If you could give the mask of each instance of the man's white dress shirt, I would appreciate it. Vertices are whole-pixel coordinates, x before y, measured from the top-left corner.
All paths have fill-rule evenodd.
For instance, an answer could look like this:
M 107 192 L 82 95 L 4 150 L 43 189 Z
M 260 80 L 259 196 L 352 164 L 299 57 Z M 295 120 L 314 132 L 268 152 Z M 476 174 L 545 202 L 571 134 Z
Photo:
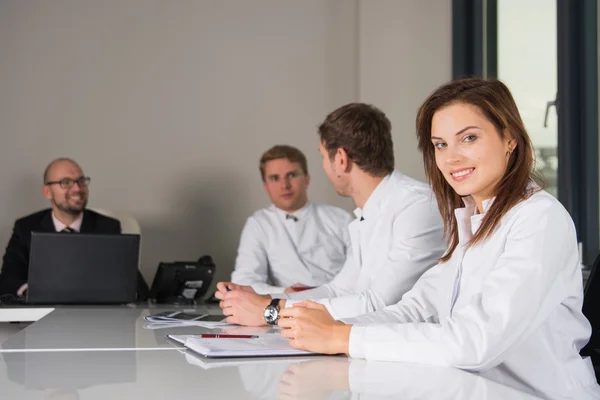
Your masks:
M 83 211 L 70 225 L 66 225 L 57 219 L 54 215 L 54 213 L 52 213 L 52 218 L 53 222 L 56 232 L 60 232 L 67 228 L 67 227 L 76 232 L 80 232 L 83 219 Z
M 343 269 L 332 282 L 314 289 L 296 293 L 276 296 L 287 299 L 286 308 L 303 299 L 311 299 L 325 305 L 334 318 L 350 317 L 378 310 L 398 302 L 404 293 L 411 289 L 420 276 L 428 269 L 436 264 L 446 248 L 446 243 L 443 237 L 443 225 L 434 195 L 428 185 L 406 176 L 396 170 L 383 179 L 370 196 L 362 209 L 354 210 L 357 217 L 349 226 L 352 248 L 352 253 L 347 259 Z
M 286 288 L 298 283 L 308 286 L 318 286 L 331 281 L 341 269 L 350 251 L 348 225 L 353 220 L 349 213 L 339 208 L 323 204 L 309 202 L 302 208 L 291 215 L 273 205 L 258 211 L 248 219 L 242 232 L 235 268 L 232 274 L 232 282 L 239 284 L 252 286 L 257 293 L 282 293 Z

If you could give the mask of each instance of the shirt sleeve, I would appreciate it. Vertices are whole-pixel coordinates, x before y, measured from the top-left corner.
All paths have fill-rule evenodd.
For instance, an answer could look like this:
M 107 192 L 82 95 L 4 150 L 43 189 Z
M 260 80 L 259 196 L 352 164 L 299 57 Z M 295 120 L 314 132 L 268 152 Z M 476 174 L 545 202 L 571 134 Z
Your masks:
M 526 340 L 568 296 L 565 282 L 579 279 L 576 275 L 578 266 L 574 225 L 565 211 L 553 212 L 543 205 L 537 204 L 521 214 L 510 228 L 502 253 L 482 283 L 482 289 L 459 309 L 454 309 L 449 317 L 439 321 L 425 322 L 432 313 L 427 311 L 435 301 L 436 285 L 416 285 L 414 290 L 401 302 L 372 317 L 362 316 L 346 322 L 359 322 L 351 329 L 350 344 L 350 356 L 378 360 L 423 363 L 456 367 L 472 371 L 480 371 L 492 368 L 502 363 L 510 349 Z M 439 303 L 443 308 L 451 305 Z
M 445 264 L 439 264 L 423 274 L 411 290 L 406 293 L 402 298 L 401 302 L 386 307 L 377 311 L 352 317 L 340 318 L 340 320 L 355 327 L 374 324 L 395 323 L 438 322 L 437 307 L 439 300 L 437 295 L 439 291 L 440 283 L 447 278 L 447 270 L 448 266 Z
M 330 283 L 308 290 L 286 294 L 279 294 L 273 297 L 287 299 L 285 307 L 290 307 L 294 304 L 304 300 L 311 300 L 348 295 L 352 294 L 357 280 L 359 276 L 359 269 L 352 254 L 351 247 L 348 247 L 346 260 L 341 270 Z
M 351 251 L 351 242 L 350 233 L 348 228 L 351 222 L 352 223 L 354 219 L 349 213 L 348 213 L 344 211 L 343 216 L 342 223 L 341 236 L 344 243 L 346 255 L 348 256 Z
M 369 290 L 317 301 L 326 306 L 331 315 L 337 319 L 350 317 L 373 312 L 400 301 L 403 295 L 411 289 L 424 272 L 434 265 L 438 257 L 442 255 L 444 245 L 441 221 L 439 215 L 431 210 L 431 202 L 423 202 L 413 204 L 394 217 L 392 246 L 383 265 L 363 266 L 363 268 L 373 268 L 376 272 L 371 279 Z
M 269 264 L 265 245 L 263 241 L 264 235 L 260 226 L 254 217 L 249 217 L 242 231 L 234 270 L 231 279 L 233 283 L 250 286 L 259 294 L 278 293 L 283 293 L 284 288 L 268 284 L 269 278 L 268 270 Z
M 343 296 L 352 293 L 359 275 L 359 269 L 353 257 L 350 235 L 348 227 L 354 219 L 350 214 L 345 211 L 341 211 L 341 215 L 337 220 L 340 226 L 340 236 L 344 244 L 344 248 L 346 259 L 342 268 L 330 282 L 310 290 L 281 295 L 276 297 L 287 299 L 286 306 L 287 308 L 300 301 L 310 299 L 316 299 Z
M 326 291 L 313 292 L 307 291 L 287 296 L 293 300 L 312 299 L 326 306 L 330 314 L 337 319 L 348 318 L 380 310 L 389 305 L 399 302 L 403 295 L 412 288 L 421 275 L 436 263 L 437 258 L 442 255 L 444 248 L 442 227 L 440 218 L 435 209 L 431 211 L 432 202 L 421 202 L 414 204 L 395 216 L 393 227 L 393 247 L 389 250 L 386 261 L 381 265 L 363 266 L 363 268 L 372 268 L 378 272 L 374 275 L 369 289 L 358 293 L 355 291 L 356 283 L 359 278 L 359 266 L 354 262 L 346 268 L 329 284 L 323 287 Z M 287 301 L 286 306 L 291 306 L 294 302 Z

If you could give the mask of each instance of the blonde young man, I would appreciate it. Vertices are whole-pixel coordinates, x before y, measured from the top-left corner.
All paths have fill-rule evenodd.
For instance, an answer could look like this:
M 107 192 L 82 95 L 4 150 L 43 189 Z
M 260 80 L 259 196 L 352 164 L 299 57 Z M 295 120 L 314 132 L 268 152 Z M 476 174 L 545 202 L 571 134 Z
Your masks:
M 346 259 L 350 241 L 347 227 L 352 219 L 349 213 L 337 207 L 309 202 L 307 193 L 310 181 L 305 155 L 299 150 L 291 146 L 277 145 L 266 151 L 261 157 L 259 166 L 264 189 L 272 203 L 269 207 L 257 211 L 247 220 L 242 232 L 232 282 L 251 287 L 253 292 L 262 294 L 271 293 L 290 293 L 330 282 L 341 269 Z

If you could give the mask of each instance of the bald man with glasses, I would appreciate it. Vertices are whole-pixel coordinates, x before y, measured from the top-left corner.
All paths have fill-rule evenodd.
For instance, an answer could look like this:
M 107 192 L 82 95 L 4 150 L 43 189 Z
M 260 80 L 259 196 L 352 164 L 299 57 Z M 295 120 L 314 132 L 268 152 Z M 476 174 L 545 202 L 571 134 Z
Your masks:
M 89 193 L 90 178 L 85 176 L 80 166 L 73 160 L 66 158 L 59 158 L 51 162 L 44 171 L 42 193 L 50 202 L 52 207 L 18 219 L 15 223 L 12 234 L 4 255 L 2 269 L 0 273 L 0 295 L 12 295 L 23 296 L 27 289 L 28 272 L 31 237 L 31 232 L 98 233 L 103 234 L 121 234 L 120 221 L 86 209 Z M 148 288 L 138 271 L 138 296 L 146 294 Z

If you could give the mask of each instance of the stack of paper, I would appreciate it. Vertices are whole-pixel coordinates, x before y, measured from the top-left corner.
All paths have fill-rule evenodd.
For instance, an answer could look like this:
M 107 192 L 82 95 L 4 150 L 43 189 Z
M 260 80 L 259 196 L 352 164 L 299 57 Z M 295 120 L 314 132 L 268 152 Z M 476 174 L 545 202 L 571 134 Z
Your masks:
M 172 327 L 197 326 L 208 328 L 220 328 L 234 325 L 226 323 L 224 315 L 215 315 L 178 311 L 167 311 L 154 315 L 146 316 L 144 319 L 152 323 L 145 326 L 146 329 L 158 329 Z
M 202 321 L 221 322 L 226 318 L 222 315 L 210 315 L 206 313 L 199 313 L 180 311 L 167 311 L 157 314 L 144 317 L 147 321 L 154 322 L 193 322 Z
M 284 356 L 310 355 L 315 353 L 296 349 L 290 346 L 289 340 L 284 338 L 277 334 L 268 334 L 264 335 L 260 335 L 254 338 L 213 338 L 205 339 L 195 335 L 168 335 L 169 338 L 182 344 L 190 351 L 208 357 L 220 358 L 221 357 L 261 357 Z

